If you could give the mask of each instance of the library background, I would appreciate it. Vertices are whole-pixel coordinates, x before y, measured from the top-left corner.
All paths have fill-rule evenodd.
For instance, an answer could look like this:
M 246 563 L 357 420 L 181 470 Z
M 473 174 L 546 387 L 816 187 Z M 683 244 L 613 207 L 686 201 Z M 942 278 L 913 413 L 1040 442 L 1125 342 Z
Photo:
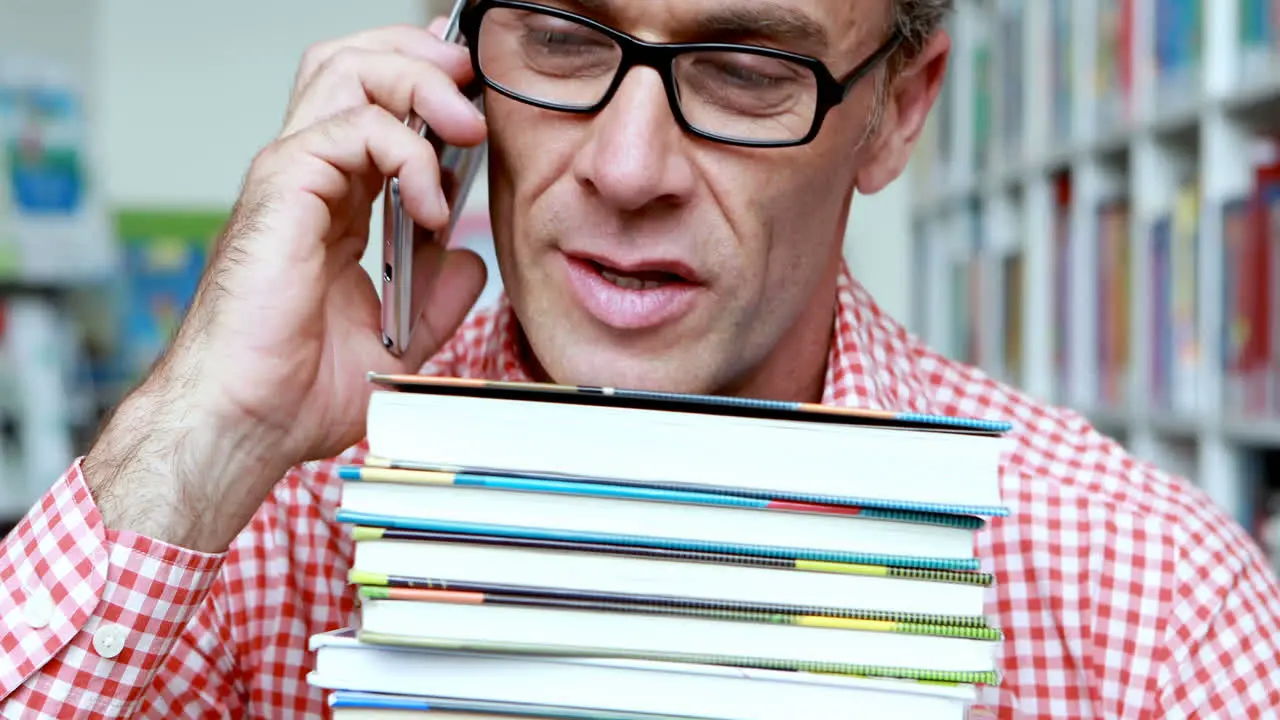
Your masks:
M 1076 408 L 1131 450 L 1201 486 L 1251 532 L 1280 567 L 1280 59 L 1280 4 L 1264 0 L 959 0 L 949 28 L 954 46 L 947 84 L 907 175 L 881 194 L 856 199 L 845 247 L 853 269 L 883 305 L 936 347 L 1050 402 Z M 299 56 L 312 42 L 387 23 L 423 23 L 448 7 L 442 0 L 227 2 L 211 5 L 80 0 L 0 1 L 0 534 L 10 527 L 88 444 L 102 416 L 145 370 L 182 316 L 212 238 L 227 215 L 249 160 L 276 132 Z M 491 263 L 483 188 L 472 197 L 459 233 Z M 482 304 L 501 290 L 493 278 Z

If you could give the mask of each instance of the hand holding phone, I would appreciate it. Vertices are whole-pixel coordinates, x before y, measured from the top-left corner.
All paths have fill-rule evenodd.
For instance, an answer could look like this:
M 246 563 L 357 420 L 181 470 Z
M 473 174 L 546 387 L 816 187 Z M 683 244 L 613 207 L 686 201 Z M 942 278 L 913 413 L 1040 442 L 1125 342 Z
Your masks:
M 415 373 L 460 324 L 484 287 L 484 263 L 470 252 L 419 246 L 417 272 L 437 274 L 412 340 L 398 357 L 388 352 L 381 339 L 381 307 L 359 262 L 369 240 L 368 212 L 387 175 L 400 175 L 394 195 L 423 227 L 447 229 L 449 211 L 433 202 L 441 187 L 437 171 L 443 153 L 404 122 L 411 108 L 439 135 L 462 147 L 484 141 L 483 118 L 468 115 L 470 101 L 460 89 L 475 78 L 467 51 L 426 29 L 395 25 L 315 43 L 302 56 L 279 133 L 253 157 L 228 221 L 211 249 L 199 289 L 163 357 L 119 406 L 86 455 L 83 472 L 108 528 L 132 531 L 199 551 L 223 552 L 288 470 L 301 462 L 338 455 L 363 438 L 369 391 L 366 373 Z M 448 185 L 457 209 L 463 196 L 465 172 Z M 399 258 L 399 269 L 412 268 L 412 252 Z M 154 498 L 179 498 L 185 502 L 155 504 Z
M 428 139 L 436 150 L 440 168 L 440 181 L 451 214 L 446 227 L 439 231 L 430 231 L 417 226 L 403 207 L 398 177 L 387 178 L 384 191 L 384 210 L 382 284 L 382 337 L 384 346 L 396 356 L 402 355 L 408 347 L 414 330 L 414 321 L 420 314 L 420 308 L 414 306 L 413 258 L 416 243 L 427 242 L 447 246 L 484 156 L 486 144 L 463 148 L 446 144 L 436 137 L 417 114 L 411 113 L 405 121 L 409 128 Z M 460 29 L 462 14 L 468 4 L 467 0 L 456 0 L 443 40 L 466 45 Z M 480 85 L 478 81 L 466 92 L 478 109 L 483 107 Z M 429 285 L 435 278 L 418 279 L 421 285 Z M 429 288 L 423 295 L 430 295 Z

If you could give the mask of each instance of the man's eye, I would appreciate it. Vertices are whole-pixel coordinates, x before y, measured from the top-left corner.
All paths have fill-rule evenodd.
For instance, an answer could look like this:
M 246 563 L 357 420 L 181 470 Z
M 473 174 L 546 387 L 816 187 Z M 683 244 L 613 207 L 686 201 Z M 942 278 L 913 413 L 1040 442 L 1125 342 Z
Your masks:
M 555 52 L 570 51 L 592 51 L 610 48 L 610 43 L 599 35 L 568 23 L 542 22 L 529 25 L 525 32 L 525 43 L 538 48 Z
M 554 45 L 560 46 L 567 45 L 583 45 L 582 39 L 570 33 L 547 31 L 539 31 L 531 34 L 538 43 L 549 46 Z
M 767 87 L 785 81 L 785 78 L 769 75 L 752 70 L 748 68 L 731 66 L 724 68 L 723 73 L 726 77 L 738 83 L 761 87 Z
M 776 67 L 776 63 L 758 63 L 719 58 L 705 58 L 697 63 L 696 70 L 709 79 L 746 89 L 772 89 L 795 81 L 794 73 L 789 73 Z

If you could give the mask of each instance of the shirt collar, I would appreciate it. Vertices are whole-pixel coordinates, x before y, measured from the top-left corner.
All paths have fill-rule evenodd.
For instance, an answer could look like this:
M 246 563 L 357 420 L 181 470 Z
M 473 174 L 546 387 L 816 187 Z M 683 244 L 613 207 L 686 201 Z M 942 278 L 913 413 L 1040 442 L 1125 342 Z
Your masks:
M 883 312 L 867 290 L 853 278 L 846 263 L 842 261 L 837 286 L 837 305 L 821 403 L 827 405 L 927 413 L 933 411 L 933 402 L 925 374 L 916 359 L 920 350 L 918 343 L 900 324 Z M 483 377 L 527 382 L 533 379 L 520 354 L 518 321 L 506 295 L 501 294 L 483 332 L 485 336 L 481 359 Z

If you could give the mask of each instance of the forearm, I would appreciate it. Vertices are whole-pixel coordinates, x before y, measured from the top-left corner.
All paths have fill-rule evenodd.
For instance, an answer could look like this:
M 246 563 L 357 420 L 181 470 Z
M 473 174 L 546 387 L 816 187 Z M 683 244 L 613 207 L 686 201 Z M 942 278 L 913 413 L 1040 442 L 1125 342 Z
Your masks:
M 201 552 L 215 553 L 224 551 L 258 508 L 272 484 L 288 469 L 272 458 L 269 448 L 244 425 L 204 409 L 188 394 L 152 383 L 139 388 L 119 406 L 82 462 L 86 481 L 107 528 L 128 531 L 168 544 Z

